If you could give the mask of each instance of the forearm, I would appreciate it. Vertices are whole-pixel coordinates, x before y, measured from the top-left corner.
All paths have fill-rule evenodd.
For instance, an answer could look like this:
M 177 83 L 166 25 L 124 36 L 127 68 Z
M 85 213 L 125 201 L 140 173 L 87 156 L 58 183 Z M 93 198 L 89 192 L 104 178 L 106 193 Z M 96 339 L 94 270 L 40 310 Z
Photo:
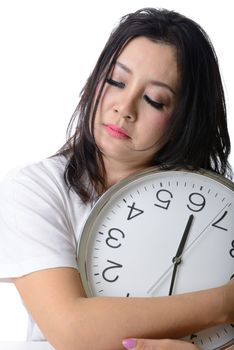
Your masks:
M 19 278 L 14 281 L 17 288 L 27 308 L 47 340 L 58 350 L 114 350 L 122 350 L 122 339 L 131 337 L 142 338 L 178 338 L 221 323 L 230 323 L 234 321 L 234 303 L 233 296 L 234 280 L 222 287 L 205 291 L 175 296 L 158 298 L 116 298 L 110 297 L 86 298 L 80 279 L 79 273 L 75 269 L 67 268 L 59 268 L 39 271 Z
M 212 290 L 186 294 L 178 296 L 154 298 L 88 298 L 90 299 L 81 298 L 76 301 L 71 317 L 69 319 L 69 326 L 64 343 L 67 349 L 72 350 L 83 349 L 92 350 L 95 343 L 95 350 L 120 350 L 122 339 L 130 337 L 159 338 L 179 338 L 188 334 L 223 323 L 227 322 L 227 315 L 223 308 L 223 293 L 222 288 L 217 288 Z M 57 346 L 59 350 L 65 348 Z

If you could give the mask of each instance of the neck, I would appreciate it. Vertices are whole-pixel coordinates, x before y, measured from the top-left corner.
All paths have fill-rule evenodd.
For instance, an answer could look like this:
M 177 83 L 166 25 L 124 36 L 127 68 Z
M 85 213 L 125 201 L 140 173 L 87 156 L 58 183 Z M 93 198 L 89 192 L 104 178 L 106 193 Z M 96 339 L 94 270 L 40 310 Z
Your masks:
M 129 176 L 139 172 L 142 171 L 148 167 L 144 163 L 144 165 L 119 162 L 115 161 L 112 160 L 111 162 L 107 159 L 105 159 L 104 162 L 106 174 L 107 187 L 109 188 L 111 186 L 128 177 Z

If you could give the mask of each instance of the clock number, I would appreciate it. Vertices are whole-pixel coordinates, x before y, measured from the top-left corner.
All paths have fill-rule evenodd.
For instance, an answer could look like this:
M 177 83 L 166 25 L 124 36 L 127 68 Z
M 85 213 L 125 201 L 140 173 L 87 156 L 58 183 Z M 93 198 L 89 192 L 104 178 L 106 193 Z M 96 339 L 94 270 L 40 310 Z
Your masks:
M 112 266 L 110 266 L 104 269 L 102 273 L 102 277 L 103 277 L 105 281 L 113 283 L 113 282 L 117 281 L 117 280 L 119 277 L 119 275 L 117 275 L 113 278 L 111 279 L 106 275 L 108 271 L 118 268 L 122 268 L 124 266 L 120 264 L 112 261 L 111 260 L 107 260 L 108 263 L 112 264 Z
M 194 341 L 197 337 L 197 335 L 196 334 L 192 334 L 190 337 L 191 342 L 194 344 L 196 342 Z
M 127 207 L 130 208 L 130 211 L 128 215 L 127 220 L 133 219 L 134 218 L 139 215 L 144 213 L 144 211 L 140 209 L 135 207 L 135 202 L 132 202 L 134 203 L 130 206 Z
M 234 258 L 234 239 L 231 243 L 232 247 L 229 252 L 232 258 Z
M 227 231 L 227 229 L 221 226 L 217 225 L 221 221 L 224 219 L 228 212 L 226 210 L 221 217 L 222 218 L 220 218 L 211 225 L 222 230 Z
M 117 244 L 115 243 L 119 240 L 116 236 L 115 238 L 115 235 L 119 235 L 119 234 L 123 237 L 121 238 L 125 238 L 125 236 L 122 230 L 121 230 L 117 228 L 111 228 L 108 232 L 109 237 L 106 239 L 106 243 L 109 247 L 114 248 L 119 248 L 121 245 L 121 243 Z
M 189 203 L 187 206 L 191 211 L 197 212 L 202 211 L 206 203 L 205 197 L 202 194 L 198 193 L 191 193 L 189 196 L 190 205 Z
M 157 200 L 162 204 L 157 204 L 155 203 L 154 205 L 167 210 L 171 202 L 171 200 L 173 197 L 172 193 L 169 191 L 164 189 L 160 189 L 156 194 L 156 196 Z

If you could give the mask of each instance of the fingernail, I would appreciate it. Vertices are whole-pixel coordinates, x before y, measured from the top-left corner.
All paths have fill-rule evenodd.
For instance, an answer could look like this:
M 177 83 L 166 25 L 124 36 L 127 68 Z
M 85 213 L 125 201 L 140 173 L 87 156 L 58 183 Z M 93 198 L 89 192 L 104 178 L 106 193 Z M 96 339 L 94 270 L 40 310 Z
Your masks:
M 136 340 L 134 339 L 124 339 L 122 343 L 125 348 L 128 349 L 133 349 L 136 345 Z

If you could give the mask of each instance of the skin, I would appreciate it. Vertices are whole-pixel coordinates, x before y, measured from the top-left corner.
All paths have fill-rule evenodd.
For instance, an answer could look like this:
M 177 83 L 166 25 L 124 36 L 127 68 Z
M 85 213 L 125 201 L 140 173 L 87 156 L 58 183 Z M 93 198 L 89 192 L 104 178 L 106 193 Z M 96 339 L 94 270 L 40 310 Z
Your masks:
M 199 350 L 199 348 L 192 344 L 190 344 L 184 341 L 180 340 L 163 339 L 163 340 L 159 339 L 155 340 L 149 339 L 134 339 L 130 339 L 130 342 L 125 340 L 124 339 L 123 344 L 125 344 L 125 348 L 127 349 L 138 350 L 167 350 L 171 349 L 176 350 Z M 233 346 L 227 347 L 226 350 L 234 350 L 234 344 Z M 131 346 L 134 344 L 134 347 Z M 127 348 L 126 346 L 127 343 Z M 130 345 L 131 347 L 128 346 Z
M 47 339 L 58 350 L 75 350 L 79 349 L 92 350 L 118 350 L 123 349 L 122 340 L 133 336 L 139 339 L 135 348 L 152 350 L 161 349 L 196 350 L 196 346 L 178 341 L 155 340 L 165 338 L 179 338 L 197 331 L 223 323 L 233 322 L 234 316 L 233 283 L 209 290 L 168 297 L 152 298 L 120 298 L 116 297 L 86 298 L 78 271 L 71 268 L 55 268 L 35 272 L 13 280 L 27 308 Z M 106 85 L 102 95 L 95 120 L 94 131 L 95 139 L 102 152 L 109 186 L 123 178 L 148 166 L 154 154 L 162 146 L 162 138 L 168 126 L 173 109 L 176 103 L 176 96 L 179 86 L 179 77 L 173 48 L 167 45 L 155 43 L 144 38 L 137 38 L 130 42 L 123 50 L 112 73 L 111 80 Z M 152 101 L 164 105 L 159 108 L 152 107 Z
M 162 145 L 162 138 L 169 124 L 171 114 L 175 106 L 176 100 L 176 93 L 179 87 L 179 78 L 175 56 L 174 48 L 165 44 L 157 44 L 143 37 L 140 37 L 133 40 L 127 45 L 118 58 L 110 78 L 112 81 L 106 85 L 100 101 L 95 120 L 94 131 L 95 140 L 102 152 L 107 175 L 108 184 L 111 185 L 123 178 L 148 166 L 155 153 Z M 108 132 L 107 125 L 114 125 L 123 129 L 129 137 L 123 138 L 119 137 Z M 150 104 L 150 100 L 157 103 L 154 105 Z
M 177 340 L 163 339 L 164 340 L 158 339 L 157 340 L 151 339 L 131 339 L 129 340 L 125 340 L 124 339 L 123 344 L 126 349 L 139 350 L 149 349 L 150 350 L 165 350 L 169 349 L 178 350 L 199 350 L 199 348 L 194 345 L 181 340 Z

